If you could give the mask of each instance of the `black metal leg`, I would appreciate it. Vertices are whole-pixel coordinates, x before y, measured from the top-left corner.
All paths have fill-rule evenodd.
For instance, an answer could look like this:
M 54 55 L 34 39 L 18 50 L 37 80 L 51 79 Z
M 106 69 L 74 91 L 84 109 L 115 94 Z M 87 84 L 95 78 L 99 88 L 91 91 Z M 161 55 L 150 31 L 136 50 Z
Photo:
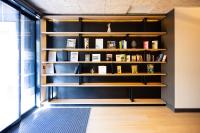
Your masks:
M 52 86 L 51 95 L 51 99 L 53 99 L 53 92 L 54 90 Z
M 133 96 L 133 90 L 134 89 L 130 88 L 130 99 L 132 103 L 134 101 Z

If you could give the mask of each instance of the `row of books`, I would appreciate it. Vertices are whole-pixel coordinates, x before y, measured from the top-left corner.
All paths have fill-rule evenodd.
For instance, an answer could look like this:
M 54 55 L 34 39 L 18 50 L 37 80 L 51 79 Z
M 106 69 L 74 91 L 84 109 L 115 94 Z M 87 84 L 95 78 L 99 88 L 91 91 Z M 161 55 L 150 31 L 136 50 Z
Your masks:
M 119 41 L 119 43 L 118 48 L 116 42 L 117 41 L 107 41 L 107 46 L 106 48 L 114 49 L 116 48 L 123 49 L 127 49 L 127 42 L 126 40 L 123 40 Z M 103 38 L 98 38 L 96 39 L 95 40 L 95 48 L 98 49 L 103 49 L 104 47 Z M 76 48 L 76 39 L 67 39 L 67 42 L 66 47 L 69 48 Z M 151 48 L 154 49 L 158 49 L 158 40 L 153 40 L 151 43 Z M 84 48 L 90 48 L 89 43 L 89 38 L 84 38 Z M 143 48 L 145 49 L 149 49 L 150 43 L 150 41 L 143 41 Z M 135 42 L 134 39 L 131 43 L 131 48 L 136 48 L 137 46 L 136 40 Z
M 167 55 L 163 54 L 159 54 L 155 59 L 155 55 L 147 54 L 143 55 L 139 54 L 134 55 L 126 54 L 116 54 L 115 57 L 115 61 L 118 62 L 132 62 L 130 61 L 135 62 L 145 61 L 149 62 L 152 61 L 165 62 L 167 57 Z M 100 62 L 101 60 L 101 54 L 85 54 L 85 61 L 87 61 Z M 78 54 L 80 53 L 76 52 L 70 52 L 70 61 L 74 62 L 78 62 Z M 56 61 L 56 52 L 49 52 L 48 59 L 48 61 Z M 106 61 L 113 61 L 113 54 L 106 54 Z M 92 56 L 92 60 L 91 58 Z
M 95 67 L 93 67 L 90 69 L 90 73 L 92 74 L 94 73 L 103 74 L 107 74 L 107 66 L 103 65 L 105 66 L 98 66 L 98 71 L 97 73 Z M 47 66 L 46 73 L 51 74 L 55 73 L 54 72 L 54 65 L 52 64 L 47 64 Z M 152 64 L 147 64 L 147 73 L 154 73 L 154 65 Z M 131 65 L 131 72 L 134 73 L 138 73 L 138 66 L 136 65 Z M 117 74 L 122 74 L 122 69 L 121 65 L 118 65 L 116 66 Z M 78 67 L 79 66 L 75 67 L 74 71 L 75 75 L 78 71 Z

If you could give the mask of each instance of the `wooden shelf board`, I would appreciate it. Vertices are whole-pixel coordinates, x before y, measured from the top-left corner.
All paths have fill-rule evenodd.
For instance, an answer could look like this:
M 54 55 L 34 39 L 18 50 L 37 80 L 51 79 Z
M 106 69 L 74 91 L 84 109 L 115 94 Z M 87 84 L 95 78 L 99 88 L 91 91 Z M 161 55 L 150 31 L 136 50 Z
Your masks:
M 139 50 L 139 48 L 135 49 L 105 49 L 107 48 L 102 49 L 98 49 L 90 48 L 91 49 L 76 48 L 71 49 L 69 48 L 45 48 L 47 49 L 42 49 L 42 51 L 70 51 L 75 52 L 73 51 L 78 52 L 130 52 L 137 51 L 135 52 L 140 51 L 153 51 L 151 52 L 156 51 L 166 51 L 166 49 L 144 49 L 140 48 Z
M 44 102 L 43 105 L 54 104 L 60 105 L 67 104 L 65 105 L 70 104 L 84 104 L 82 105 L 87 104 L 87 105 L 90 104 L 92 105 L 97 104 L 95 105 L 102 104 L 108 104 L 106 105 L 113 104 L 118 104 L 122 105 L 125 104 L 123 105 L 129 104 L 127 105 L 141 104 L 145 104 L 143 105 L 148 104 L 146 105 L 151 104 L 161 104 L 165 105 L 166 104 L 163 100 L 159 99 L 134 99 L 134 102 L 131 102 L 130 99 L 54 99 L 49 102 Z
M 72 73 L 57 73 L 53 74 L 42 74 L 42 76 L 163 76 L 167 74 L 165 73 L 137 73 L 131 74 L 133 73 L 128 73 L 116 74 L 118 73 L 113 74 L 111 73 L 103 74 L 93 73 L 95 74 L 87 73 L 76 74 Z
M 83 22 L 96 22 L 100 21 L 105 22 L 115 20 L 116 22 L 120 21 L 118 22 L 125 21 L 129 21 L 140 20 L 140 21 L 146 18 L 148 20 L 161 20 L 165 18 L 167 16 L 163 15 L 147 15 L 141 16 L 143 15 L 127 16 L 113 16 L 115 15 L 109 16 L 111 15 L 107 16 L 96 16 L 92 15 L 90 16 L 82 15 L 74 16 L 58 15 L 45 15 L 47 16 L 43 16 L 47 19 L 51 21 L 66 21 L 71 20 L 78 21 L 80 17 L 81 19 L 82 17 Z
M 110 63 L 119 64 L 164 64 L 167 62 L 155 62 L 157 61 L 153 62 L 148 62 L 144 61 L 138 62 L 140 61 L 136 62 L 123 62 L 109 61 L 102 61 L 98 62 L 86 61 L 70 62 L 71 61 L 60 61 L 52 62 L 46 61 L 48 62 L 42 62 L 42 64 L 74 64 L 78 63 L 85 64 L 91 64 L 89 63 L 94 64 L 112 64 Z
M 80 83 L 82 84 L 74 83 L 48 83 L 41 86 L 44 87 L 165 87 L 166 85 L 162 83 L 148 83 L 146 84 L 138 82 L 133 82 L 135 83 L 129 82 L 111 82 L 109 83 L 104 82 L 100 83 Z
M 138 36 L 138 37 L 143 36 L 141 37 L 149 36 L 153 36 L 151 37 L 157 36 L 164 35 L 167 33 L 165 32 L 42 32 L 43 35 L 56 36 L 79 36 L 80 33 L 84 38 L 84 36 L 87 37 L 106 36 L 104 37 L 109 36 L 115 36 L 119 37 L 121 36 L 123 37 L 128 35 L 131 36 L 135 36 L 133 37 Z

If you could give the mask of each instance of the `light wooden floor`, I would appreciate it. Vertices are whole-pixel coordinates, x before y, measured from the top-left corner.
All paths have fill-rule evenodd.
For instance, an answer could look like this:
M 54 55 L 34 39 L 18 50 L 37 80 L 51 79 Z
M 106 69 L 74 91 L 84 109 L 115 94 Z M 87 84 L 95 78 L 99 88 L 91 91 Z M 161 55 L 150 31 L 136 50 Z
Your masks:
M 166 107 L 141 107 L 137 106 L 139 107 L 92 107 L 88 125 L 87 129 L 87 133 L 200 133 L 200 113 L 175 113 Z

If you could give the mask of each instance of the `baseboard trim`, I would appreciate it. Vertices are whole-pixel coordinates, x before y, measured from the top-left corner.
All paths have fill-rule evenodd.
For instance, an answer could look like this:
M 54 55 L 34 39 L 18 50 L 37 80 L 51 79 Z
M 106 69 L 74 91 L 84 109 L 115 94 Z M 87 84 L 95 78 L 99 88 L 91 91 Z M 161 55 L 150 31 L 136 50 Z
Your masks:
M 200 112 L 200 108 L 176 108 L 175 107 L 174 112 Z
M 10 125 L 1 131 L 1 133 L 6 133 L 14 127 L 19 125 L 22 119 L 23 120 L 25 118 L 37 109 L 37 107 L 34 107 L 22 115 L 21 116 L 18 120 L 15 121 Z

